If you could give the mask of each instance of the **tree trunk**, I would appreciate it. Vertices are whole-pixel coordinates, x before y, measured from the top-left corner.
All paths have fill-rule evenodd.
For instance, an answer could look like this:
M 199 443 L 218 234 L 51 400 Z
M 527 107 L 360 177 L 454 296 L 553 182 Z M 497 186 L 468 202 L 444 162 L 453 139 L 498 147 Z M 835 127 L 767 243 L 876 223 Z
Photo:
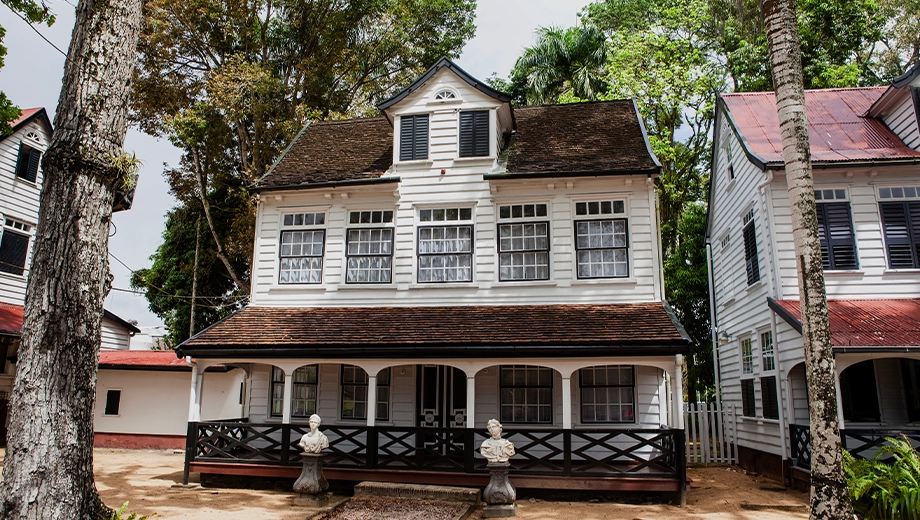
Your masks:
M 127 105 L 141 18 L 141 0 L 82 0 L 78 6 L 55 122 L 54 135 L 42 161 L 44 177 L 40 212 L 26 294 L 25 311 L 16 377 L 11 398 L 9 436 L 0 489 L 0 517 L 7 519 L 108 519 L 112 512 L 102 503 L 95 488 L 92 469 L 93 417 L 104 298 L 112 284 L 108 266 L 108 238 L 115 184 L 120 176 L 113 166 L 112 157 L 120 154 L 126 130 Z
M 791 206 L 794 246 L 798 274 L 802 330 L 809 398 L 811 441 L 811 499 L 810 518 L 815 519 L 852 519 L 853 515 L 846 482 L 843 475 L 841 441 L 837 410 L 834 355 L 832 348 L 816 213 L 799 39 L 793 0 L 763 0 L 762 7 L 770 55 L 782 141 L 786 176 Z

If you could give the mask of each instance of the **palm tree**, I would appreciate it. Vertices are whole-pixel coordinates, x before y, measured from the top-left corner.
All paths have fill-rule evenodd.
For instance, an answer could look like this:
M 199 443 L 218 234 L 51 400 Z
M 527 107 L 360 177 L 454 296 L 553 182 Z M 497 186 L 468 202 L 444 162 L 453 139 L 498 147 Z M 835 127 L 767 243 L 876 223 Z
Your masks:
M 543 104 L 555 102 L 560 94 L 569 93 L 583 99 L 594 100 L 607 89 L 604 79 L 606 60 L 606 39 L 602 31 L 592 26 L 575 26 L 567 29 L 556 27 L 542 27 L 537 31 L 538 41 L 534 47 L 527 48 L 515 64 L 515 72 L 524 77 L 527 104 Z
M 801 53 L 794 4 L 794 0 L 763 0 L 762 5 L 776 97 L 776 103 L 782 138 L 785 171 L 791 207 L 795 255 L 798 271 L 802 329 L 808 386 L 811 436 L 811 519 L 853 519 L 853 514 L 842 465 L 842 452 L 836 399 L 834 354 L 832 348 L 818 231 L 806 114 Z

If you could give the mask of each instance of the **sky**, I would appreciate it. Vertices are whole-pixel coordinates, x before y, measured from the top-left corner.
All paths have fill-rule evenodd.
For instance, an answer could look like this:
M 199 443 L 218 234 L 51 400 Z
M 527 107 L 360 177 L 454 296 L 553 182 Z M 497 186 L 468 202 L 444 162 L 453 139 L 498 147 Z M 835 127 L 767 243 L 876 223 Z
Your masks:
M 128 291 L 131 271 L 151 266 L 150 258 L 160 243 L 167 211 L 176 204 L 162 173 L 164 164 L 177 165 L 181 153 L 167 141 L 154 138 L 131 128 L 126 138 L 124 148 L 135 153 L 143 162 L 132 210 L 115 213 L 113 232 L 110 238 L 110 265 L 114 277 L 113 288 L 105 303 L 106 309 L 127 320 L 136 320 L 140 326 L 159 326 L 163 321 L 149 310 L 145 297 Z M 0 6 L 0 25 L 7 30 L 4 42 L 8 49 L 5 64 L 0 71 L 0 89 L 21 108 L 45 107 L 53 120 L 63 74 L 64 57 L 55 47 L 66 53 L 74 21 L 74 9 L 69 0 L 45 0 L 58 19 L 52 27 L 35 26 L 48 43 L 4 4 Z M 474 77 L 485 80 L 494 72 L 505 78 L 524 48 L 534 44 L 536 30 L 542 26 L 572 26 L 578 21 L 577 15 L 589 2 L 585 0 L 479 0 L 476 13 L 476 35 L 465 46 L 457 63 Z M 213 268 L 222 268 L 218 263 Z

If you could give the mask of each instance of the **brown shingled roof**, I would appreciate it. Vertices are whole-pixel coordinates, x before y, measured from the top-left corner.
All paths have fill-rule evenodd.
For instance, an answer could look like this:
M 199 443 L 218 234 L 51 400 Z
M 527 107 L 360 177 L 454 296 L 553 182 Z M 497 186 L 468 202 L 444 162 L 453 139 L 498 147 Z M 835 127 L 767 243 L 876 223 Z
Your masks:
M 613 101 L 515 108 L 516 131 L 509 143 L 507 169 L 509 173 L 586 172 L 658 170 L 659 166 L 651 154 L 632 100 Z
M 398 357 L 403 354 L 418 357 L 466 356 L 485 357 L 505 355 L 595 355 L 625 353 L 625 349 L 636 355 L 686 352 L 687 341 L 661 302 L 591 305 L 447 306 L 410 307 L 309 308 L 248 307 L 188 340 L 178 348 L 179 355 L 214 356 L 233 354 L 257 356 L 265 355 Z
M 384 117 L 342 121 L 314 123 L 305 128 L 286 152 L 278 164 L 256 183 L 255 189 L 333 182 L 362 180 L 379 178 L 392 164 L 393 146 L 393 136 L 391 124 Z

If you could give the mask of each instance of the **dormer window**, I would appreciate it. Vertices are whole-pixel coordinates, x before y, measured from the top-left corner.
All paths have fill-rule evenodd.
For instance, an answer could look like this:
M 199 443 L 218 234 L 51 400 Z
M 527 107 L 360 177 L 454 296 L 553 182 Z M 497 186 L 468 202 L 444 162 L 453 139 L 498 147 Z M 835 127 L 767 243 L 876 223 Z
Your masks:
M 437 92 L 433 98 L 437 101 L 441 101 L 456 100 L 457 97 L 456 93 L 448 89 L 444 89 Z
M 490 155 L 489 124 L 489 110 L 478 110 L 476 111 L 462 111 L 459 115 L 459 157 L 487 157 Z
M 422 160 L 428 158 L 428 152 L 429 118 L 428 114 L 401 116 L 400 121 L 400 144 L 399 148 L 400 152 L 400 161 Z

